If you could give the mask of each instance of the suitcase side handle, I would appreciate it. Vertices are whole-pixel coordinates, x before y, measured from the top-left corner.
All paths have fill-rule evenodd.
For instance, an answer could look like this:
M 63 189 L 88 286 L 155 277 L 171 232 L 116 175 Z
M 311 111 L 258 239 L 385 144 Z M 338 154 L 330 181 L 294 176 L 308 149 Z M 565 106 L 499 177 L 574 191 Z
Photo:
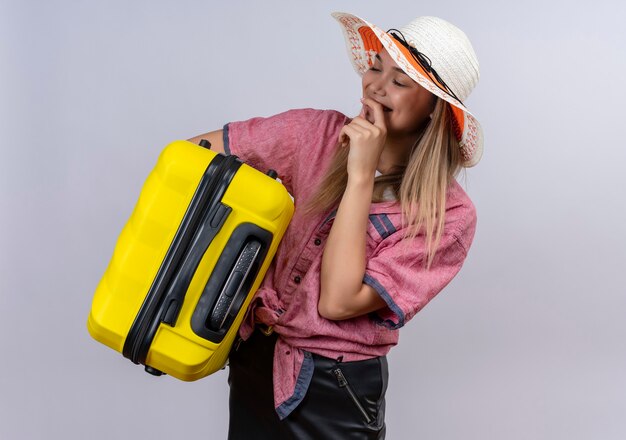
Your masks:
M 261 248 L 261 242 L 254 240 L 246 243 L 240 254 L 236 263 L 216 301 L 212 312 L 207 320 L 208 326 L 215 331 L 223 329 L 229 316 L 233 317 L 237 314 L 231 312 L 236 304 L 241 305 L 247 295 L 247 291 L 244 288 L 246 284 L 250 285 L 251 283 L 247 282 L 252 269 L 255 264 Z M 236 306 L 234 312 L 239 311 Z
M 191 327 L 197 335 L 212 342 L 220 343 L 230 328 L 238 314 L 246 302 L 253 294 L 252 287 L 256 281 L 273 239 L 272 233 L 252 223 L 243 223 L 234 230 L 228 242 L 224 247 L 220 256 L 199 299 L 191 318 Z

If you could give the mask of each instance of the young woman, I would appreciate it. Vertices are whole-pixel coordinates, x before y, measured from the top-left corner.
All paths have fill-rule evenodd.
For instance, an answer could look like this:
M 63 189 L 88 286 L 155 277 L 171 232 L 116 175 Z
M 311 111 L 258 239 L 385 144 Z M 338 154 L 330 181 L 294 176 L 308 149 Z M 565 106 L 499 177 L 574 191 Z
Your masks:
M 276 116 L 226 124 L 223 129 L 192 138 L 193 142 L 207 137 L 217 151 L 233 154 L 260 170 L 275 169 L 295 200 L 296 212 L 263 283 L 255 296 L 230 357 L 229 381 L 231 389 L 229 439 L 320 439 L 385 438 L 384 407 L 387 378 L 386 353 L 398 342 L 398 330 L 429 302 L 460 270 L 473 238 L 476 221 L 475 207 L 454 178 L 461 168 L 476 165 L 482 153 L 482 133 L 478 123 L 463 104 L 479 78 L 477 58 L 465 34 L 445 20 L 421 16 L 399 30 L 385 31 L 353 15 L 335 13 L 344 33 L 352 63 L 362 78 L 362 113 L 351 119 L 336 111 L 307 109 L 291 110 Z

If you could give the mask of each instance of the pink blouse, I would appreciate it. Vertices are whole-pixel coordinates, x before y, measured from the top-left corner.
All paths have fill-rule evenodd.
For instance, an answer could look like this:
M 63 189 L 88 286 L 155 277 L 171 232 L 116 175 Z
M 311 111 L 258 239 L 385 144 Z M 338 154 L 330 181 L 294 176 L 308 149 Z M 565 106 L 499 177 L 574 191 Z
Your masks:
M 346 320 L 334 321 L 321 317 L 318 312 L 322 252 L 337 210 L 306 218 L 298 209 L 299 205 L 308 200 L 322 176 L 336 147 L 340 128 L 350 120 L 338 111 L 302 109 L 289 111 L 267 118 L 255 118 L 241 122 L 231 122 L 224 127 L 225 152 L 237 155 L 248 164 L 264 172 L 273 168 L 294 198 L 296 210 L 265 278 L 252 303 L 239 334 L 246 340 L 254 329 L 255 320 L 274 327 L 279 336 L 274 353 L 274 395 L 276 410 L 282 420 L 298 405 L 305 395 L 313 373 L 312 353 L 332 358 L 343 357 L 344 361 L 361 360 L 387 354 L 398 341 L 398 330 L 444 288 L 460 270 L 474 236 L 476 221 L 475 208 L 468 196 L 455 180 L 447 191 L 445 227 L 434 263 L 428 271 L 424 270 L 425 244 L 424 235 L 419 235 L 410 242 L 400 242 L 403 235 L 400 203 L 392 201 L 371 204 L 366 244 L 367 264 L 363 282 L 374 288 L 386 302 L 387 307 L 377 312 Z

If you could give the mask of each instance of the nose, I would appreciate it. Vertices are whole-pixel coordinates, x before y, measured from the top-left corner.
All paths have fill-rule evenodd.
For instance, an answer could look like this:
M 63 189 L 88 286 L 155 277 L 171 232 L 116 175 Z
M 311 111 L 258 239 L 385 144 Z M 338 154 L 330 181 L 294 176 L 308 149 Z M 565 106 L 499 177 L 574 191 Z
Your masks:
M 377 95 L 382 96 L 386 95 L 386 83 L 384 79 L 383 80 L 382 75 L 381 75 L 372 82 L 372 84 L 371 91 Z
M 386 96 L 386 80 L 383 75 L 377 75 L 376 77 L 372 78 L 368 86 L 369 91 L 374 94 L 380 96 Z

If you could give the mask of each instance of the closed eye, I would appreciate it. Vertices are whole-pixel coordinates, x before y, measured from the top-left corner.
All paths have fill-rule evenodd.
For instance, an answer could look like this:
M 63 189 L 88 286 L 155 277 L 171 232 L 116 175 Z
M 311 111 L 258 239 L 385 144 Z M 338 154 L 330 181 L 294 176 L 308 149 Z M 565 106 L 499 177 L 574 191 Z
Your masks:
M 403 87 L 407 87 L 406 85 L 402 84 L 395 80 L 393 80 L 393 82 L 396 86 Z

